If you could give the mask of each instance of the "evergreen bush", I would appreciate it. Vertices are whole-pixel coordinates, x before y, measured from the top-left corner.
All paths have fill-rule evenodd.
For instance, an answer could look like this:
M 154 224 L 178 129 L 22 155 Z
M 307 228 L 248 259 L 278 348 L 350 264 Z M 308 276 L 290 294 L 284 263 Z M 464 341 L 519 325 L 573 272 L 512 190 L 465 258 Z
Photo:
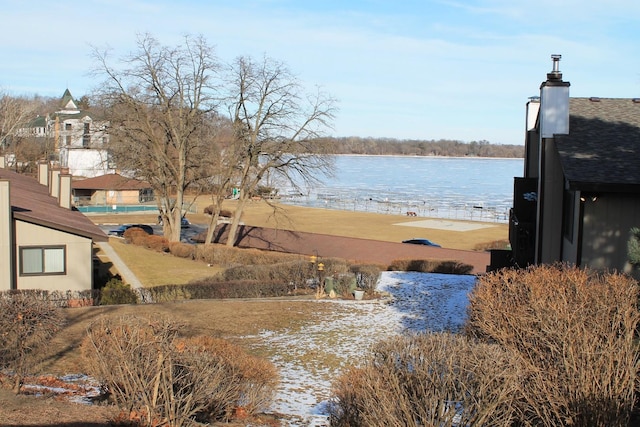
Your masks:
M 135 304 L 138 302 L 137 294 L 132 290 L 130 284 L 125 284 L 119 276 L 111 278 L 101 290 L 99 305 Z
M 640 228 L 636 227 L 630 229 L 630 237 L 627 244 L 628 254 L 629 263 L 635 267 L 640 269 Z

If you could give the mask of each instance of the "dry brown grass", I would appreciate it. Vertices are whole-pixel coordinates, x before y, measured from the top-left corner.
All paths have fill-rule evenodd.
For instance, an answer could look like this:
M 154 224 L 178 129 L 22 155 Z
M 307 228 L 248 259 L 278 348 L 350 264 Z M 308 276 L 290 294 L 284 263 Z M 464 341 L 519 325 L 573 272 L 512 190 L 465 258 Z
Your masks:
M 206 263 L 194 261 L 190 259 L 178 257 L 167 253 L 156 252 L 146 248 L 126 243 L 122 239 L 116 238 L 110 238 L 110 244 L 131 270 L 145 286 L 155 286 L 175 284 L 185 284 L 191 281 L 214 275 L 223 270 L 221 267 L 209 267 Z
M 241 220 L 247 225 L 358 238 L 395 242 L 416 237 L 426 237 L 449 249 L 474 250 L 479 247 L 485 248 L 493 242 L 504 241 L 508 236 L 508 224 L 490 223 L 491 227 L 462 232 L 449 230 L 429 229 L 421 227 L 399 226 L 394 224 L 414 222 L 425 218 L 408 218 L 402 215 L 391 215 L 363 212 L 312 208 L 288 205 L 277 203 L 272 206 L 263 201 L 248 203 Z M 88 217 L 95 223 L 155 223 L 158 215 L 152 214 L 132 214 L 92 215 Z M 205 207 L 211 202 L 206 197 L 197 200 L 197 212 L 186 215 L 192 223 L 207 225 L 211 218 L 203 213 Z M 226 200 L 223 205 L 223 209 L 235 212 L 236 201 Z
M 65 310 L 67 324 L 50 342 L 36 371 L 60 375 L 79 371 L 81 364 L 78 348 L 86 333 L 86 326 L 101 317 L 114 318 L 133 315 L 155 318 L 168 317 L 186 325 L 187 336 L 203 335 L 228 339 L 248 349 L 251 344 L 246 337 L 255 336 L 263 329 L 279 331 L 317 323 L 328 317 L 332 309 L 330 304 L 317 304 L 312 301 L 288 298 L 264 301 L 232 300 L 221 301 L 200 300 L 148 305 L 128 305 L 74 308 Z M 424 236 L 433 239 L 445 247 L 472 250 L 476 245 L 505 239 L 508 233 L 506 224 L 495 224 L 490 228 L 468 232 L 454 232 L 393 225 L 409 220 L 403 216 L 327 210 L 280 205 L 283 210 L 274 215 L 272 208 L 263 202 L 249 204 L 241 220 L 248 225 L 303 231 L 395 242 L 408 238 Z M 124 243 L 122 239 L 112 238 L 109 243 L 145 285 L 181 284 L 213 275 L 220 270 L 204 263 L 156 252 Z M 84 421 L 103 418 L 87 418 L 83 407 L 80 414 L 65 407 L 52 414 L 46 410 L 56 405 L 45 401 L 42 405 L 20 402 L 6 403 L 5 408 L 17 408 L 21 416 L 10 418 L 15 422 L 31 419 L 36 424 L 50 419 Z M 98 224 L 155 223 L 157 216 L 153 214 L 90 215 L 89 219 Z M 209 217 L 201 213 L 187 215 L 190 221 L 197 224 L 208 224 Z M 211 202 L 202 197 L 198 203 L 200 212 Z M 226 200 L 224 209 L 235 210 L 234 202 Z M 11 411 L 0 408 L 0 417 L 8 416 Z M 100 407 L 91 413 L 98 415 Z M 327 356 L 327 363 L 334 359 Z
M 228 339 L 238 344 L 246 344 L 245 336 L 253 336 L 266 329 L 276 331 L 292 328 L 298 328 L 321 321 L 331 312 L 331 304 L 318 304 L 308 297 L 261 300 L 194 300 L 178 302 L 143 305 L 128 305 L 85 307 L 65 309 L 66 323 L 62 330 L 50 341 L 36 371 L 41 372 L 62 375 L 81 371 L 81 359 L 77 350 L 86 333 L 87 326 L 101 318 L 117 318 L 129 316 L 142 316 L 150 318 L 170 318 L 185 325 L 184 332 L 186 337 L 202 335 Z
M 508 225 L 495 223 L 491 227 L 478 230 L 460 232 L 393 225 L 417 220 L 416 218 L 408 219 L 404 216 L 310 208 L 278 204 L 270 206 L 265 201 L 249 203 L 242 217 L 244 224 L 262 227 L 274 227 L 283 229 L 394 242 L 418 236 L 428 237 L 447 248 L 467 250 L 485 249 L 497 241 L 504 241 L 508 234 Z M 208 262 L 198 262 L 185 258 L 180 259 L 123 243 L 122 239 L 111 238 L 110 243 L 114 249 L 145 286 L 181 284 L 211 276 L 222 270 L 220 266 L 208 267 Z M 124 223 L 156 223 L 156 214 L 136 214 L 90 215 L 90 219 L 97 224 Z M 187 215 L 191 222 L 197 224 L 208 224 L 210 217 L 201 212 L 211 203 L 204 197 L 196 202 L 198 213 Z M 223 207 L 230 211 L 235 211 L 235 201 L 226 200 Z M 117 272 L 112 268 L 112 275 Z

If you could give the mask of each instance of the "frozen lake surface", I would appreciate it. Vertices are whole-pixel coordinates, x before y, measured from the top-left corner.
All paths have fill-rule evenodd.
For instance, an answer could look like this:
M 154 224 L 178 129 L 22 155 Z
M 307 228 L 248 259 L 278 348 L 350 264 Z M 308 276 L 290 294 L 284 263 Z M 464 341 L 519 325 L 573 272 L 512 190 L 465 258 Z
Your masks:
M 414 211 L 417 216 L 486 221 L 507 222 L 513 195 L 513 177 L 523 176 L 523 159 L 470 158 L 342 155 L 335 157 L 335 176 L 323 180 L 322 184 L 312 187 L 302 187 L 299 191 L 290 187 L 279 187 L 283 203 L 304 206 L 394 214 L 404 214 Z

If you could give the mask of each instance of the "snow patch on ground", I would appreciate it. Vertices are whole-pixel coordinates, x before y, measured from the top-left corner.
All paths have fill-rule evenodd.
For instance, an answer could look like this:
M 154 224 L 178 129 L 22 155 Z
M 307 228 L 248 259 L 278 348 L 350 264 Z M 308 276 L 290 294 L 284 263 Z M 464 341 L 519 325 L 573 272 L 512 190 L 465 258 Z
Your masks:
M 304 426 L 315 427 L 328 426 L 327 405 L 329 401 L 332 382 L 341 372 L 330 369 L 317 362 L 325 357 L 333 357 L 342 368 L 363 359 L 372 345 L 384 339 L 403 333 L 416 333 L 428 331 L 458 331 L 464 324 L 469 293 L 475 284 L 476 276 L 409 272 L 383 272 L 377 286 L 377 290 L 391 295 L 389 300 L 346 301 L 342 300 L 320 300 L 316 303 L 335 304 L 333 314 L 323 322 L 283 332 L 264 331 L 260 334 L 257 346 L 267 346 L 274 355 L 272 361 L 280 370 L 282 382 L 271 412 L 287 416 L 289 420 L 289 426 Z
M 476 276 L 407 272 L 383 272 L 377 286 L 377 290 L 388 295 L 386 300 L 317 300 L 309 304 L 332 304 L 331 315 L 320 322 L 292 328 L 287 331 L 263 331 L 257 336 L 249 337 L 257 349 L 263 348 L 273 355 L 271 359 L 280 371 L 281 383 L 271 411 L 288 420 L 286 426 L 322 427 L 328 426 L 328 407 L 332 383 L 346 366 L 359 364 L 367 355 L 372 345 L 384 339 L 405 333 L 418 333 L 428 331 L 456 331 L 464 324 L 469 293 L 475 285 Z M 50 377 L 30 380 L 28 386 L 32 393 L 53 393 L 65 395 L 77 403 L 88 403 L 102 392 L 95 379 L 81 375 L 58 378 Z

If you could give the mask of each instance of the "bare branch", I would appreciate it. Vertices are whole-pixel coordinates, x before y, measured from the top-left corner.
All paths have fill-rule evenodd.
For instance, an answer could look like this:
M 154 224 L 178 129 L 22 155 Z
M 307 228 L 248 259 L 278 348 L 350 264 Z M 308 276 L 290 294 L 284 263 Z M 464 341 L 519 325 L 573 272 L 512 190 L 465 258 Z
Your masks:
M 183 43 L 175 47 L 163 46 L 149 34 L 138 35 L 137 50 L 120 61 L 121 68 L 113 68 L 108 64 L 106 52 L 93 51 L 101 73 L 107 79 L 97 94 L 107 108 L 108 117 L 112 125 L 110 147 L 119 168 L 150 182 L 157 196 L 158 207 L 163 220 L 165 236 L 173 241 L 180 240 L 180 221 L 184 211 L 184 192 L 192 184 L 203 177 L 204 159 L 210 158 L 211 119 L 216 107 L 216 88 L 214 78 L 218 69 L 218 63 L 212 49 L 202 37 L 185 36 Z

